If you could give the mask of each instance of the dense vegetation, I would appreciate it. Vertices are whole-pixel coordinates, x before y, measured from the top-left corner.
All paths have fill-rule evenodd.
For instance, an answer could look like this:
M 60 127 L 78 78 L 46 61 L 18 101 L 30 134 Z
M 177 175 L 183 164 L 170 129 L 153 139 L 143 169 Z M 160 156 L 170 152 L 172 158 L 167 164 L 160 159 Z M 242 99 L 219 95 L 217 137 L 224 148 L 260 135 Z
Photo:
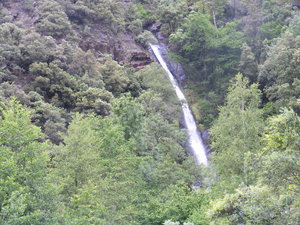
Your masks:
M 215 224 L 300 224 L 300 161 L 300 107 L 299 103 L 300 67 L 300 2 L 284 0 L 126 0 L 25 0 L 21 1 L 1 0 L 0 8 L 0 222 L 5 225 L 66 224 L 131 224 L 192 224 L 196 225 Z M 129 48 L 136 48 L 131 43 L 127 50 L 117 48 L 133 38 L 137 46 L 146 47 L 148 43 L 156 41 L 152 33 L 146 29 L 157 22 L 172 51 L 170 57 L 180 62 L 185 67 L 187 88 L 186 92 L 199 126 L 209 128 L 211 136 L 210 145 L 212 150 L 209 167 L 196 166 L 186 150 L 187 138 L 179 124 L 180 104 L 162 68 L 155 62 L 139 70 L 132 68 L 126 55 Z

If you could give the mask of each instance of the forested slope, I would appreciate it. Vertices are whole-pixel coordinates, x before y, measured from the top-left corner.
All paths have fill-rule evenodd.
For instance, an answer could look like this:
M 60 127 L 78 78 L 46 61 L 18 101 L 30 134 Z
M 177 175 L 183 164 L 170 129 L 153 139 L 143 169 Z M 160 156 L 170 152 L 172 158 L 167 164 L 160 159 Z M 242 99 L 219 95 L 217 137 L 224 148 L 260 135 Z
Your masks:
M 300 1 L 266 0 L 94 0 L 25 0 L 21 1 L 1 0 L 0 6 L 0 224 L 26 225 L 37 224 L 194 224 L 300 224 L 299 170 L 300 146 L 299 94 L 300 74 Z M 186 149 L 187 145 L 187 134 L 179 128 L 180 105 L 163 69 L 156 63 L 152 63 L 146 45 L 157 41 L 149 29 L 163 37 L 172 52 L 169 57 L 183 64 L 186 75 L 186 94 L 200 128 L 210 129 L 210 167 L 196 166 Z

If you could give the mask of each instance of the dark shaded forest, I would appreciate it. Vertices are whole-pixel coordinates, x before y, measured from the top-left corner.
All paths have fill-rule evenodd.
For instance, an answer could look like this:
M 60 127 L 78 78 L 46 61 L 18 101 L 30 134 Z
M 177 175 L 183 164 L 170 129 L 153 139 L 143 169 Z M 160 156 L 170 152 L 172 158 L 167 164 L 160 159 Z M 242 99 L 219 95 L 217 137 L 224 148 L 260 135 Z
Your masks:
M 50 225 L 59 224 L 74 225 L 86 224 L 152 225 L 261 224 L 296 225 L 300 223 L 300 50 L 300 1 L 277 0 L 29 0 L 0 0 L 0 225 Z M 170 49 L 169 58 L 181 64 L 185 70 L 184 90 L 200 130 L 209 130 L 210 136 L 209 166 L 195 165 L 195 160 L 188 150 L 188 135 L 180 125 L 181 111 L 180 103 L 165 72 L 147 50 L 148 44 L 157 42 L 155 36 L 158 32 Z

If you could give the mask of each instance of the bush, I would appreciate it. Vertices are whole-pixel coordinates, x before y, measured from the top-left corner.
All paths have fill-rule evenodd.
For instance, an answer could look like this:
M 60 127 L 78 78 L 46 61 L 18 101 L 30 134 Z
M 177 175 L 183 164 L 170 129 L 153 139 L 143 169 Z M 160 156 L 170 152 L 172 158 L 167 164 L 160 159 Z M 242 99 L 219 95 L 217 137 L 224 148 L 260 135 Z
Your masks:
M 0 24 L 10 21 L 11 17 L 9 14 L 7 9 L 0 5 Z
M 47 1 L 43 3 L 42 3 L 39 8 L 39 12 L 40 19 L 38 24 L 37 25 L 37 31 L 43 34 L 44 35 L 49 35 L 54 37 L 59 38 L 65 35 L 70 32 L 70 28 L 71 28 L 70 22 L 66 14 L 63 10 L 59 4 L 53 1 Z
M 137 41 L 137 42 L 141 44 L 142 46 L 146 48 L 150 43 L 153 44 L 157 43 L 157 40 L 151 32 L 146 30 L 147 31 L 145 31 L 139 35 L 138 34 Z
M 129 30 L 135 34 L 136 35 L 138 35 L 142 33 L 143 29 L 143 25 L 141 20 L 139 19 L 135 19 L 137 20 L 134 20 L 131 22 L 130 23 L 128 26 L 128 30 Z

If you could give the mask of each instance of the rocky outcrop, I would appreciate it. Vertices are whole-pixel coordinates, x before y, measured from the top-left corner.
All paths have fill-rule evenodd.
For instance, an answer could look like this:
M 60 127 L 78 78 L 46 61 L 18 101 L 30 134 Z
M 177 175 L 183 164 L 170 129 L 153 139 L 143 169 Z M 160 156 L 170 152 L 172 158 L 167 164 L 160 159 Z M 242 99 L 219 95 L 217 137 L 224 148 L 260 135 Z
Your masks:
M 150 64 L 152 61 L 148 54 L 147 54 L 144 52 L 134 52 L 133 54 L 132 52 L 132 57 L 130 61 L 130 63 L 135 70 L 139 70 Z
M 297 1 L 292 1 L 292 6 L 297 9 L 300 10 L 300 0 L 295 0 Z
M 117 61 L 121 65 L 130 64 L 135 70 L 139 70 L 150 64 L 152 61 L 151 56 L 150 58 L 149 53 L 136 43 L 133 36 L 131 34 L 120 32 L 122 33 L 114 34 L 112 32 L 107 30 L 99 25 L 98 25 L 93 28 L 93 31 L 89 34 L 85 34 L 82 38 L 80 43 L 80 47 L 85 51 L 90 50 L 94 51 L 98 55 L 108 54 L 112 55 L 113 59 Z
M 122 33 L 117 36 L 117 44 L 115 45 L 113 57 L 117 61 L 121 64 L 130 64 L 135 70 L 139 70 L 150 64 L 153 61 L 150 57 L 148 52 L 140 46 L 134 41 L 134 37 L 131 35 L 123 33 Z

